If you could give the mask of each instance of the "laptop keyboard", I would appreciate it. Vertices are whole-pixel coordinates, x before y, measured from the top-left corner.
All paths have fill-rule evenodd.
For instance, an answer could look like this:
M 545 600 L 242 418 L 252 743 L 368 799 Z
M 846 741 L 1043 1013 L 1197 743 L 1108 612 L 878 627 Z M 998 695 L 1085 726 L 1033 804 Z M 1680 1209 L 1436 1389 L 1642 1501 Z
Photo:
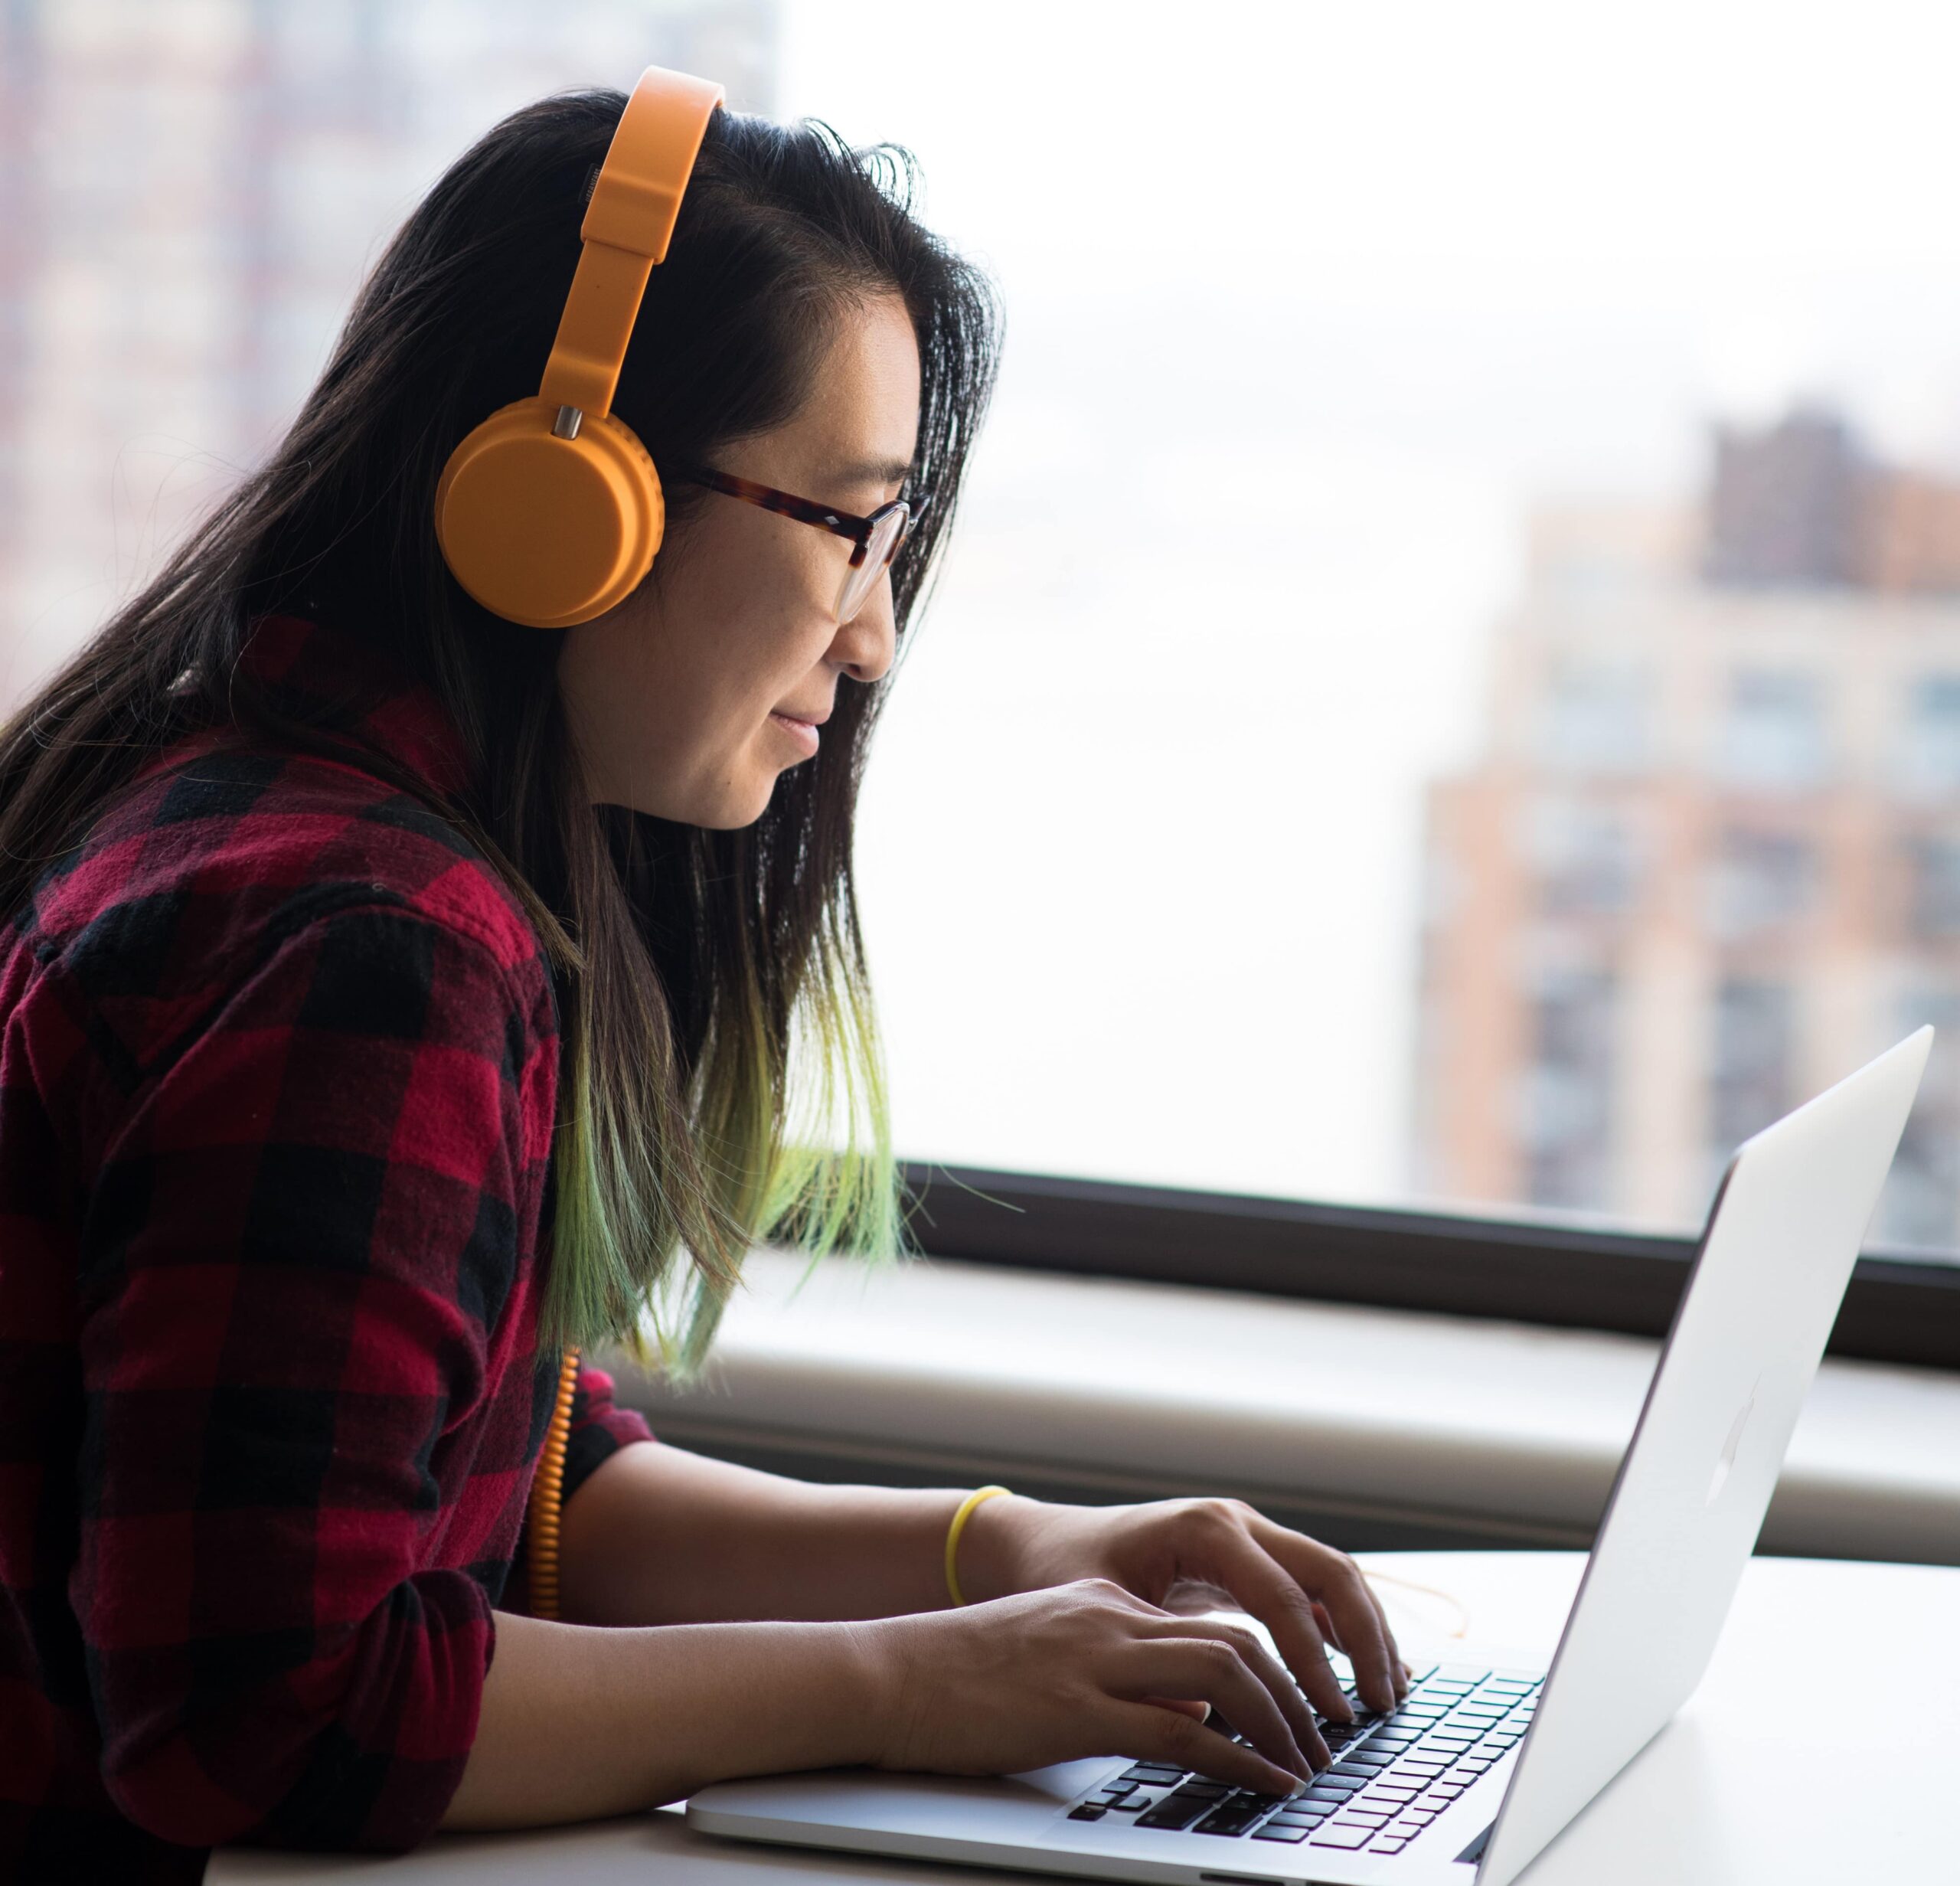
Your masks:
M 1106 1820 L 1144 1829 L 1168 1829 L 1383 1854 L 1397 1853 L 1523 1738 L 1535 1709 L 1540 1679 L 1508 1676 L 1475 1668 L 1444 1665 L 1426 1671 L 1412 1682 L 1408 1698 L 1391 1713 L 1364 1712 L 1350 1688 L 1357 1718 L 1350 1724 L 1315 1719 L 1335 1760 L 1302 1794 L 1285 1799 L 1248 1793 L 1166 1764 L 1140 1762 L 1090 1793 L 1069 1812 L 1073 1820 Z M 1212 1726 L 1227 1728 L 1214 1712 Z

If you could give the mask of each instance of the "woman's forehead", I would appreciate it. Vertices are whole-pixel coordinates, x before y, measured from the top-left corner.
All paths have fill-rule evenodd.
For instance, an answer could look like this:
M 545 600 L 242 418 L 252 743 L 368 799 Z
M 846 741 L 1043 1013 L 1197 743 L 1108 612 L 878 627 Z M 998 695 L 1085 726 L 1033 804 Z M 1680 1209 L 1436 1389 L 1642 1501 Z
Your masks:
M 917 345 L 909 316 L 897 296 L 884 296 L 848 311 L 839 321 L 816 375 L 810 399 L 784 433 L 797 435 L 823 459 L 835 476 L 861 474 L 870 482 L 890 483 L 902 479 L 916 447 L 921 375 Z

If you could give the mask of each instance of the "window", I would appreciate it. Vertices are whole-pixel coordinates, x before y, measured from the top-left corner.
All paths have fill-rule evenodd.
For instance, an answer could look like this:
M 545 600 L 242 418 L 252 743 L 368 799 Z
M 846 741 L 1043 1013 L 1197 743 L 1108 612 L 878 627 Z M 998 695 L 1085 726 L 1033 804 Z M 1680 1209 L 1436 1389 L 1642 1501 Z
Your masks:
M 1537 878 L 1539 908 L 1546 916 L 1612 917 L 1628 910 L 1638 894 L 1641 865 L 1638 842 L 1630 820 L 1618 809 L 1562 798 L 1546 797 L 1527 806 L 1521 838 L 1525 858 Z
M 1338 9 L 1247 0 L 1171 12 L 1028 5 L 912 8 L 891 31 L 848 31 L 820 0 L 317 0 L 284 8 L 247 1 L 14 0 L 0 56 L 0 713 L 75 643 L 291 416 L 374 248 L 439 168 L 505 110 L 560 85 L 625 83 L 649 58 L 724 77 L 736 104 L 915 149 L 929 221 L 995 270 L 1011 315 L 1004 377 L 949 561 L 884 714 L 860 813 L 861 896 L 903 1150 L 1032 1199 L 1036 1183 L 1105 1188 L 1044 1260 L 1089 1250 L 1096 1223 L 1180 1224 L 1163 1195 L 1217 1194 L 1233 1224 L 1389 1225 L 1428 1253 L 1410 1273 L 1497 1274 L 1482 1225 L 1574 1270 L 1508 1299 L 1521 1314 L 1587 1267 L 1625 1280 L 1700 1218 L 1713 1143 L 1946 1010 L 1960 874 L 1937 835 L 1960 810 L 1960 482 L 1937 427 L 1960 364 L 1960 246 L 1941 244 L 1960 133 L 1947 93 L 1960 19 L 1887 4 L 1743 25 L 1683 4 L 1621 16 L 1539 0 Z M 1609 1214 L 1557 1245 L 1546 1214 Z
M 1913 685 L 1899 757 L 1898 774 L 1902 789 L 1911 796 L 1937 800 L 1960 796 L 1960 673 L 1922 676 Z
M 1916 990 L 1900 1006 L 1913 1027 L 1930 1019 L 1938 1031 L 1919 1101 L 1909 1120 L 1887 1188 L 1880 1228 L 1886 1240 L 1910 1246 L 1944 1250 L 1960 1240 L 1960 990 L 1949 987 Z
M 1919 942 L 1936 944 L 1960 938 L 1960 837 L 1921 836 L 1912 840 L 1909 850 L 1911 875 L 1910 927 L 1913 937 Z
M 1710 1155 L 1717 1171 L 1737 1144 L 1779 1117 L 1798 1098 L 1793 1090 L 1794 1018 L 1792 991 L 1785 985 L 1746 979 L 1732 979 L 1720 985 L 1715 1001 L 1710 1131 Z
M 1818 863 L 1815 845 L 1805 836 L 1789 832 L 1731 829 L 1723 832 L 1709 872 L 1707 925 L 1712 935 L 1726 942 L 1775 933 L 1810 914 L 1818 897 Z
M 1554 772 L 1610 776 L 1639 770 L 1647 760 L 1649 708 L 1646 676 L 1638 662 L 1613 662 L 1583 655 L 1555 656 L 1549 665 L 1540 708 L 1539 757 L 1545 767 Z
M 1718 775 L 1730 786 L 1772 792 L 1808 789 L 1823 783 L 1827 763 L 1822 693 L 1817 678 L 1808 675 L 1744 670 L 1732 678 L 1715 760 Z
M 1527 1148 L 1530 1203 L 1599 1211 L 1609 1203 L 1614 1077 L 1615 981 L 1609 972 L 1565 970 L 1546 974 L 1530 994 L 1530 1060 L 1524 1078 L 1521 1131 Z

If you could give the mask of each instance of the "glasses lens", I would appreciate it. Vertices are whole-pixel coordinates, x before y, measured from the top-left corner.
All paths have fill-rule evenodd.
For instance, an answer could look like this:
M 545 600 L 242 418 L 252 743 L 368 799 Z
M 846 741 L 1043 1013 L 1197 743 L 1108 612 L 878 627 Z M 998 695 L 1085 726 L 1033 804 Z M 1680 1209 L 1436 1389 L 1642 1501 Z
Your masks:
M 858 564 L 848 567 L 840 593 L 837 611 L 839 624 L 848 624 L 860 612 L 890 565 L 908 531 L 910 516 L 907 507 L 899 503 L 877 514 L 863 558 Z

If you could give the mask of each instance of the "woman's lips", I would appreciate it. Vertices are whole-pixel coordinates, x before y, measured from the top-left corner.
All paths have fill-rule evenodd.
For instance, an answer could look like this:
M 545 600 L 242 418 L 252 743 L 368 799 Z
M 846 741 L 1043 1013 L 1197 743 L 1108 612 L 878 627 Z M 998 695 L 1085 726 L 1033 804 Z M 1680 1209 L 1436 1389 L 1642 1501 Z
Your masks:
M 818 725 L 773 711 L 769 717 L 771 721 L 782 728 L 802 746 L 808 754 L 815 754 L 820 747 L 820 736 Z

